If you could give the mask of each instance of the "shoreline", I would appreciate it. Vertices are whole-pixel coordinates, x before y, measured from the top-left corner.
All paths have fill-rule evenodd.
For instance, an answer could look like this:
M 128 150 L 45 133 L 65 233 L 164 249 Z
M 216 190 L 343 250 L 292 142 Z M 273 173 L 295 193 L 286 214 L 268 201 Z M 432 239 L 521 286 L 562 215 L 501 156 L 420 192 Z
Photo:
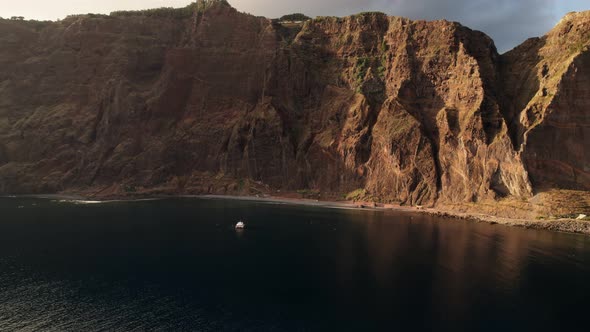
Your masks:
M 581 220 L 569 219 L 543 220 L 538 220 L 507 218 L 498 217 L 484 214 L 453 212 L 434 208 L 424 208 L 397 206 L 392 205 L 376 206 L 370 206 L 370 203 L 362 202 L 357 203 L 349 201 L 325 201 L 305 199 L 278 197 L 274 196 L 266 197 L 236 196 L 213 195 L 189 196 L 190 197 L 252 201 L 281 203 L 306 206 L 312 206 L 328 208 L 340 208 L 357 210 L 376 211 L 392 211 L 408 213 L 415 213 L 424 214 L 437 217 L 444 219 L 452 219 L 506 226 L 549 231 L 590 235 L 590 222 Z
M 437 208 L 429 208 L 409 207 L 387 204 L 379 204 L 363 202 L 320 200 L 275 196 L 262 196 L 216 195 L 154 195 L 150 197 L 127 197 L 123 196 L 111 197 L 92 197 L 75 194 L 39 194 L 37 195 L 4 195 L 0 198 L 31 198 L 48 199 L 78 202 L 85 204 L 150 201 L 155 200 L 181 198 L 214 199 L 273 203 L 326 208 L 333 208 L 372 211 L 390 211 L 408 213 L 419 213 L 446 219 L 460 220 L 521 228 L 590 235 L 590 221 L 571 219 L 539 220 L 497 217 L 492 215 L 473 213 L 455 212 Z

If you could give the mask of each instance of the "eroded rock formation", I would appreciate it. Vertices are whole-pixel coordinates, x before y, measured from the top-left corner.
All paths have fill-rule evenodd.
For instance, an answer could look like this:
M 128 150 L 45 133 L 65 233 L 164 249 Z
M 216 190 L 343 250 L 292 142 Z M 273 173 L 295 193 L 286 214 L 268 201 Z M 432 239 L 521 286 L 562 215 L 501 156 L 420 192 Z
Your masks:
M 569 14 L 546 37 L 530 40 L 501 57 L 489 36 L 449 21 L 413 21 L 372 12 L 344 18 L 317 18 L 298 27 L 240 13 L 223 2 L 193 7 L 189 16 L 131 14 L 123 16 L 77 16 L 53 23 L 0 21 L 0 193 L 83 192 L 97 194 L 127 194 L 135 192 L 200 193 L 314 189 L 333 196 L 361 189 L 374 200 L 416 205 L 468 203 L 513 198 L 527 200 L 538 192 L 554 188 L 590 191 L 590 13 Z

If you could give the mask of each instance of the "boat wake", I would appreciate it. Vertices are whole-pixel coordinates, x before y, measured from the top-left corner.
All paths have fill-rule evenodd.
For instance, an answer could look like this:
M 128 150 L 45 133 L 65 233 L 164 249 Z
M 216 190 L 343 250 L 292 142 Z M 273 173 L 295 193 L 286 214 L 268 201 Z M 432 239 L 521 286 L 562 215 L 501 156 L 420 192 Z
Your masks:
M 162 200 L 159 198 L 150 198 L 148 199 L 141 199 L 131 200 L 127 199 L 117 200 L 106 200 L 102 201 L 92 200 L 82 200 L 70 199 L 54 200 L 53 202 L 70 204 L 81 205 L 85 205 L 106 204 L 115 203 L 138 202 L 153 201 Z
M 80 205 L 95 204 L 101 204 L 111 202 L 109 201 L 96 201 L 78 200 L 58 200 L 53 202 L 64 203 Z

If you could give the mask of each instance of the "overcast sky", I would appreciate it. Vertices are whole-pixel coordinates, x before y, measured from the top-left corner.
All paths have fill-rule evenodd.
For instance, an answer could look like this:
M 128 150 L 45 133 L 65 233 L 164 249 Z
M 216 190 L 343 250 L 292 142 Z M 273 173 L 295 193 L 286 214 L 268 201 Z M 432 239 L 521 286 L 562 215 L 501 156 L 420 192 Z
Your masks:
M 363 11 L 382 11 L 391 15 L 404 16 L 416 19 L 446 19 L 460 22 L 468 27 L 486 32 L 494 39 L 499 50 L 503 52 L 515 46 L 527 38 L 542 35 L 554 26 L 565 13 L 572 11 L 590 10 L 590 0 L 228 0 L 232 5 L 241 11 L 268 17 L 275 17 L 294 12 L 302 12 L 310 16 L 343 16 Z M 69 14 L 88 13 L 108 13 L 115 10 L 126 9 L 136 9 L 160 7 L 181 7 L 189 4 L 191 0 L 0 0 L 0 17 L 21 16 L 28 18 L 56 20 Z

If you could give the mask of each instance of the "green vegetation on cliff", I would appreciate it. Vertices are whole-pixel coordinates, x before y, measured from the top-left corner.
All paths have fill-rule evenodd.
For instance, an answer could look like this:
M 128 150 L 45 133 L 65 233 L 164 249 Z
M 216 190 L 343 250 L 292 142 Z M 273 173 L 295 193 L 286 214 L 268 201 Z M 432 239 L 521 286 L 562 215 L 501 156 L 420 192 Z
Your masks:
M 190 18 L 194 13 L 203 12 L 216 5 L 231 6 L 226 0 L 199 0 L 188 5 L 188 6 L 181 8 L 177 8 L 165 7 L 152 9 L 128 11 L 115 11 L 110 14 L 110 16 L 117 17 L 144 16 L 148 17 L 173 18 Z
M 351 201 L 359 201 L 367 198 L 368 194 L 366 189 L 361 188 L 353 191 L 345 195 L 345 199 Z
M 37 32 L 41 30 L 49 25 L 53 23 L 54 22 L 49 21 L 29 20 L 24 19 L 24 18 L 19 16 L 18 19 L 12 18 L 4 18 L 0 17 L 0 21 L 4 21 L 13 24 L 23 25 L 28 27 Z
M 175 8 L 165 7 L 161 8 L 151 9 L 132 11 L 119 11 L 111 12 L 109 16 L 116 17 L 129 17 L 134 16 L 157 17 L 184 18 L 190 18 L 195 12 L 197 7 L 195 3 L 193 3 L 183 8 Z
M 296 13 L 292 14 L 281 16 L 279 20 L 282 21 L 306 21 L 311 19 L 311 18 L 301 13 Z

